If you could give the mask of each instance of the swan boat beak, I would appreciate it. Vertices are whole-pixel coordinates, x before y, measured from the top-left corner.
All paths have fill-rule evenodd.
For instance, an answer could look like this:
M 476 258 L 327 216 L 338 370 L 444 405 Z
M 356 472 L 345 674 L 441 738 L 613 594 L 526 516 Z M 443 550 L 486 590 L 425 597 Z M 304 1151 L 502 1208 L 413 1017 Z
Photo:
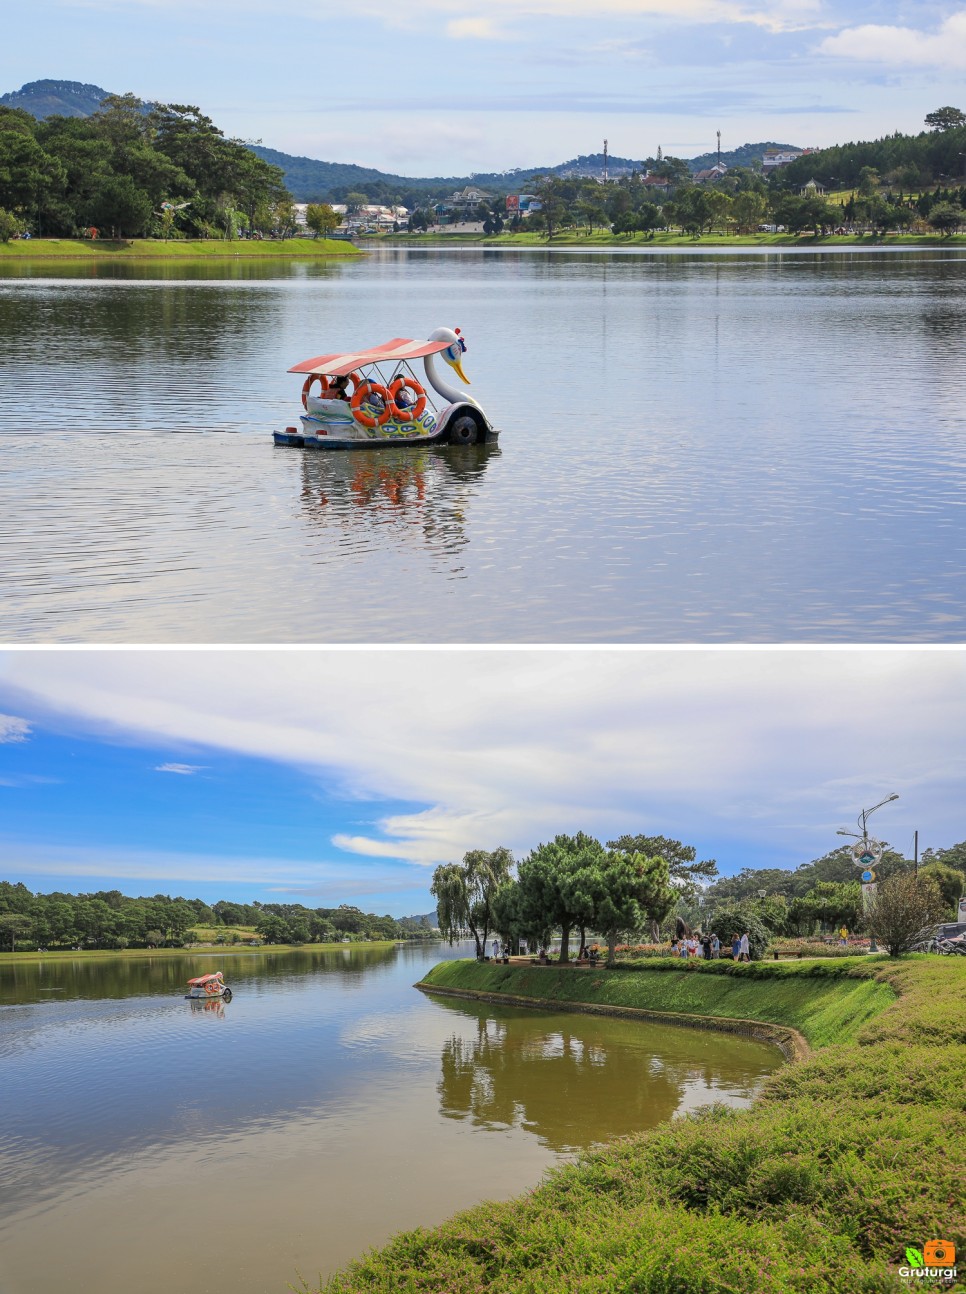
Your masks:
M 458 375 L 463 382 L 468 385 L 471 384 L 469 379 L 464 374 L 460 359 L 448 361 L 455 370 Z

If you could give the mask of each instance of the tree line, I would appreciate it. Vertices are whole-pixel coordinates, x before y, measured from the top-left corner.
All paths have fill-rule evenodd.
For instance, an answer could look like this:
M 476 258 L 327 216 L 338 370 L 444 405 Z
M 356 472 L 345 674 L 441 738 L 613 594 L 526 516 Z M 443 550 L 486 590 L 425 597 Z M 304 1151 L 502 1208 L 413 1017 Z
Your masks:
M 0 950 L 47 948 L 81 948 L 119 950 L 129 947 L 184 947 L 195 927 L 213 927 L 216 941 L 233 942 L 239 938 L 235 927 L 250 928 L 261 942 L 273 944 L 328 943 L 348 938 L 357 941 L 394 941 L 431 938 L 437 936 L 429 920 L 365 913 L 352 905 L 311 909 L 299 904 L 245 904 L 222 900 L 210 905 L 206 901 L 158 894 L 152 897 L 129 897 L 116 890 L 77 894 L 60 893 L 34 894 L 22 883 L 0 882 Z
M 107 96 L 98 112 L 87 118 L 49 117 L 41 122 L 25 111 L 0 106 L 0 204 L 8 237 L 19 228 L 41 236 L 74 236 L 97 229 L 103 237 L 234 237 L 243 226 L 251 234 L 294 227 L 294 212 L 281 169 L 262 160 L 241 140 L 228 138 L 196 105 L 146 105 L 132 94 Z
M 618 944 L 643 937 L 655 943 L 685 929 L 699 928 L 729 942 L 734 932 L 749 932 L 752 955 L 759 958 L 775 937 L 825 934 L 844 925 L 853 933 L 869 927 L 856 866 L 846 845 L 794 870 L 745 868 L 734 877 L 719 878 L 715 859 L 696 860 L 696 848 L 662 836 L 626 835 L 605 844 L 580 831 L 574 836 L 559 834 L 517 862 L 508 848 L 470 850 L 460 863 L 443 864 L 434 871 L 431 892 L 436 899 L 439 930 L 450 942 L 472 936 L 478 957 L 486 957 L 491 934 L 516 951 L 524 940 L 530 949 L 559 940 L 561 962 L 569 961 L 572 935 L 583 949 L 591 935 L 607 942 L 609 962 L 615 959 Z M 966 881 L 966 842 L 942 850 L 925 850 L 921 866 L 912 874 L 910 862 L 887 846 L 875 868 L 878 880 L 908 886 L 923 899 L 931 920 L 952 920 Z

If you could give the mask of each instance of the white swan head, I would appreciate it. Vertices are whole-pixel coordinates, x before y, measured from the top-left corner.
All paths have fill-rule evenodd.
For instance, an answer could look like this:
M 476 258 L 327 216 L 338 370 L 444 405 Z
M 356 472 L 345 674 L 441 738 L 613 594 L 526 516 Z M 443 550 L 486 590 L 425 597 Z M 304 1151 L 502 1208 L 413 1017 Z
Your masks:
M 466 347 L 459 334 L 459 330 L 453 330 L 446 328 L 438 328 L 429 336 L 428 341 L 445 341 L 449 343 L 448 347 L 439 354 L 450 365 L 465 384 L 471 384 L 462 369 L 461 359 Z

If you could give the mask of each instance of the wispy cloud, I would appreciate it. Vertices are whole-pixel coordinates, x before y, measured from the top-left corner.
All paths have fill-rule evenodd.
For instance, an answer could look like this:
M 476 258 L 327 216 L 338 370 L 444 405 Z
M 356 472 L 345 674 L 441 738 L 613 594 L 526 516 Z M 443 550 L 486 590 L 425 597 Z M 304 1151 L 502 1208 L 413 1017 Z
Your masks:
M 13 743 L 25 741 L 32 731 L 31 726 L 26 720 L 12 715 L 0 714 L 0 743 Z
M 886 64 L 895 67 L 932 67 L 953 70 L 966 70 L 966 10 L 960 10 L 946 18 L 935 31 L 925 31 L 905 26 L 868 24 L 845 29 L 821 42 L 818 49 L 824 54 L 860 61 Z
M 594 15 L 610 14 L 628 18 L 656 17 L 685 24 L 748 24 L 773 32 L 804 30 L 827 24 L 823 0 L 773 0 L 765 4 L 743 3 L 738 0 L 596 0 Z M 163 9 L 167 12 L 187 8 L 200 17 L 212 17 L 224 13 L 265 12 L 259 0 L 124 0 L 123 6 L 119 0 L 65 0 L 75 8 L 111 12 L 121 8 Z M 487 0 L 487 19 L 499 16 L 518 20 L 531 17 L 586 18 L 586 0 Z M 326 23 L 345 12 L 337 0 L 282 0 L 274 12 L 277 17 Z M 406 7 L 407 24 L 421 20 L 434 23 L 453 12 L 449 0 L 411 0 Z M 358 0 L 353 13 L 379 19 L 395 27 L 399 22 L 399 7 L 395 0 Z M 481 21 L 473 16 L 468 21 Z
M 169 773 L 186 776 L 190 776 L 195 774 L 202 770 L 204 766 L 200 765 L 193 765 L 181 763 L 165 763 L 154 767 L 154 771 Z

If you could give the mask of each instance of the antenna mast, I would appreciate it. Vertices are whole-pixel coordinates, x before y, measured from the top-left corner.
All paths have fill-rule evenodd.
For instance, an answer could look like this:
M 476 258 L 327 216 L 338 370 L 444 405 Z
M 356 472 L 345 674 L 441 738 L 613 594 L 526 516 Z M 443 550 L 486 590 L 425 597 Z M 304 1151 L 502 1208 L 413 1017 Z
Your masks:
M 604 183 L 608 183 L 608 142 L 606 137 L 603 142 L 603 152 L 604 160 L 603 175 Z
M 717 163 L 719 167 L 721 164 L 721 132 L 720 129 L 716 131 L 717 137 Z

